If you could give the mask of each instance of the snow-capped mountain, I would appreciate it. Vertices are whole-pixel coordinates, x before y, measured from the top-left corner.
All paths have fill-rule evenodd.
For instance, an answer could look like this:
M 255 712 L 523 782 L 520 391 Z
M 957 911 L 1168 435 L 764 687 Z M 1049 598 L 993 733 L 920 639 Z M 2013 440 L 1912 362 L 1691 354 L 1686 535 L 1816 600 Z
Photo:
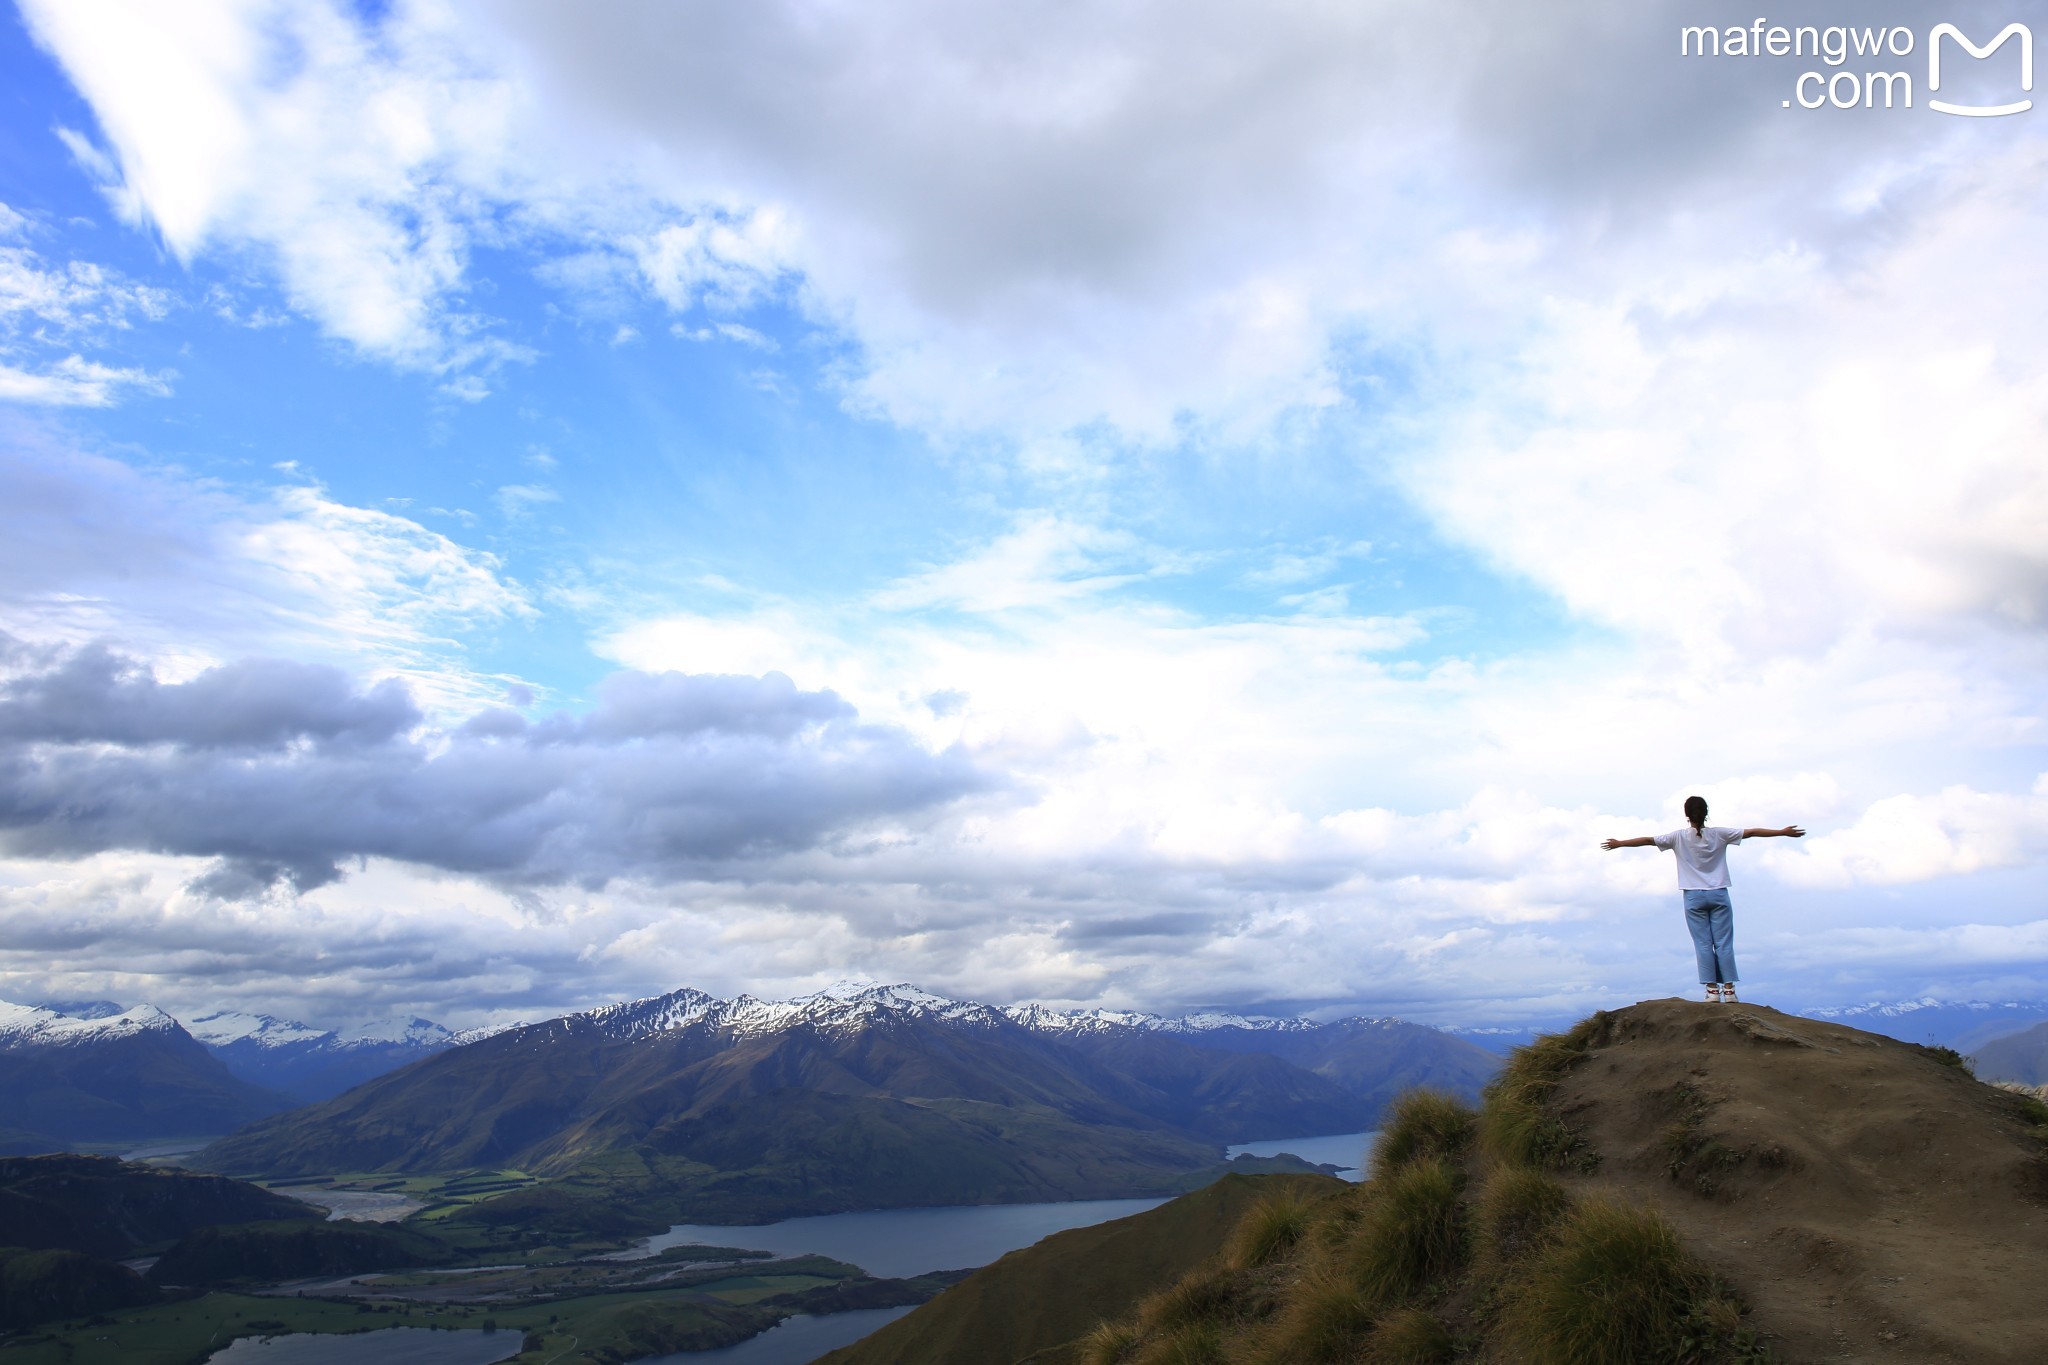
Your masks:
M 382 1021 L 347 1030 L 326 1030 L 265 1014 L 219 1011 L 195 1017 L 187 1028 L 238 1077 L 307 1102 L 322 1100 L 452 1045 L 455 1036 L 439 1024 L 420 1018 Z
M 1143 1033 L 1171 1036 L 1241 1051 L 1279 1049 L 1287 1039 L 1303 1040 L 1335 1031 L 1345 1032 L 1409 1030 L 1435 1034 L 1443 1032 L 1389 1017 L 1358 1016 L 1330 1022 L 1214 1011 L 1177 1016 L 1104 1008 L 1061 1010 L 1033 1002 L 1001 1007 L 951 998 L 909 984 L 842 981 L 810 994 L 779 1002 L 744 994 L 727 1001 L 692 988 L 593 1009 L 546 1022 L 564 1027 L 593 1026 L 608 1039 L 635 1040 L 698 1027 L 734 1036 L 761 1036 L 804 1026 L 819 1033 L 841 1035 L 890 1021 L 940 1021 L 952 1026 L 993 1029 L 1011 1025 L 1043 1036 L 1076 1039 Z M 506 1030 L 476 1031 L 476 1037 L 489 1037 Z M 458 1041 L 475 1041 L 468 1033 Z
M 623 1041 L 652 1037 L 697 1026 L 738 1036 L 768 1035 L 803 1026 L 825 1033 L 846 1033 L 892 1018 L 930 1020 L 993 1026 L 1003 1021 L 1003 1013 L 985 1005 L 954 1000 L 906 985 L 841 982 L 809 995 L 774 1002 L 745 994 L 726 1001 L 691 988 L 572 1014 L 552 1023 L 593 1025 L 606 1037 Z
M 333 1033 L 268 1015 L 221 1011 L 198 1016 L 187 1023 L 187 1031 L 210 1047 L 218 1048 L 237 1043 L 250 1043 L 263 1048 L 278 1048 L 333 1038 Z
M 1968 1053 L 1991 1039 L 2022 1030 L 2048 1018 L 2048 1001 L 1946 1001 L 1925 997 L 1911 1000 L 1813 1008 L 1798 1011 L 1802 1016 L 1839 1023 L 1911 1042 L 1949 1046 Z
M 147 1004 L 87 1019 L 65 1014 L 47 1007 L 0 1002 L 0 1152 L 60 1151 L 72 1145 L 224 1133 L 288 1105 L 282 1097 L 241 1080 L 171 1016 Z
M 43 1007 L 0 1002 L 0 1048 L 11 1050 L 47 1046 L 87 1047 L 99 1042 L 147 1033 L 183 1032 L 175 1019 L 147 1003 L 115 1014 L 91 1018 L 77 1018 Z
M 364 1085 L 348 1095 L 253 1127 L 199 1156 L 203 1165 L 275 1172 L 499 1166 L 552 1170 L 612 1150 L 687 1157 L 696 1170 L 755 1174 L 704 1176 L 699 1213 L 754 1217 L 940 1201 L 971 1187 L 976 1198 L 1090 1197 L 1217 1161 L 1220 1145 L 1273 1134 L 1363 1131 L 1402 1088 L 1425 1083 L 1472 1096 L 1498 1066 L 1497 1058 L 1430 1028 L 1381 1018 L 1322 1023 L 1211 1012 L 1178 1020 L 1139 1012 L 991 1006 L 900 984 L 851 981 L 789 1000 L 721 999 L 692 987 L 505 1029 Z

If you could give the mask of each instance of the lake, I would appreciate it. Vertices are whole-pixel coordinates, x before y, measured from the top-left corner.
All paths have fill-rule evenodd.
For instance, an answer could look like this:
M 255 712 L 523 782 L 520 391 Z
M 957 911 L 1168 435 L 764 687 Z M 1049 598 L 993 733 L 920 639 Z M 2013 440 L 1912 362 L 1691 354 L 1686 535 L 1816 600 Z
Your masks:
M 1364 1132 L 1314 1137 L 1284 1138 L 1234 1145 L 1227 1148 L 1227 1155 L 1232 1158 L 1242 1155 L 1267 1157 L 1288 1153 L 1314 1164 L 1331 1164 L 1341 1168 L 1338 1173 L 1342 1178 L 1356 1182 L 1364 1178 L 1365 1171 L 1361 1167 L 1365 1152 L 1378 1135 L 1378 1130 Z
M 882 1210 L 797 1218 L 764 1225 L 676 1225 L 637 1248 L 632 1257 L 646 1257 L 672 1245 L 697 1244 L 750 1248 L 782 1255 L 820 1254 L 853 1264 L 880 1278 L 905 1278 L 933 1271 L 981 1266 L 1055 1232 L 1121 1218 L 1159 1206 L 1164 1198 Z
M 241 1338 L 207 1358 L 207 1365 L 358 1365 L 370 1361 L 380 1365 L 492 1365 L 519 1353 L 523 1333 L 509 1330 L 487 1333 L 480 1330 L 443 1331 L 401 1327 L 351 1334 L 298 1334 Z
M 903 1278 L 934 1270 L 978 1267 L 1058 1231 L 1105 1222 L 1157 1207 L 1163 1198 L 871 1211 L 791 1219 L 761 1226 L 677 1225 L 631 1254 L 646 1257 L 667 1246 L 695 1243 L 753 1248 L 783 1255 L 818 1253 L 854 1264 L 877 1276 Z M 647 1365 L 806 1365 L 828 1351 L 854 1342 L 912 1309 L 896 1308 L 794 1318 L 750 1341 L 713 1351 L 678 1353 Z M 1287 1152 L 1313 1163 L 1336 1165 L 1345 1179 L 1363 1179 L 1359 1166 L 1377 1131 L 1259 1141 L 1230 1146 L 1227 1155 L 1272 1156 Z
M 676 1225 L 620 1258 L 642 1258 L 674 1245 L 699 1244 L 750 1248 L 782 1255 L 821 1254 L 856 1265 L 878 1277 L 905 1278 L 933 1271 L 978 1267 L 1057 1232 L 1129 1216 L 1167 1202 L 1159 1198 L 863 1211 L 792 1219 L 764 1225 Z M 211 1358 L 209 1365 L 346 1365 L 373 1360 L 378 1365 L 487 1365 L 517 1353 L 518 1333 L 438 1332 L 401 1328 L 344 1337 L 303 1335 L 242 1341 Z M 891 1308 L 792 1318 L 759 1336 L 731 1347 L 659 1357 L 648 1365 L 807 1365 L 825 1352 L 854 1342 L 911 1309 Z M 1292 1154 L 1312 1163 L 1337 1165 L 1346 1179 L 1362 1179 L 1358 1166 L 1376 1131 L 1259 1141 L 1228 1147 L 1228 1156 Z
M 821 1254 L 859 1266 L 877 1277 L 903 1278 L 938 1270 L 979 1267 L 1053 1233 L 1129 1216 L 1159 1206 L 1164 1198 L 878 1210 L 797 1218 L 761 1225 L 675 1225 L 620 1258 L 643 1258 L 673 1245 L 696 1244 L 750 1248 L 782 1255 Z M 1338 1165 L 1346 1179 L 1362 1179 L 1358 1164 L 1377 1131 L 1275 1139 L 1230 1146 L 1227 1154 L 1267 1156 L 1290 1153 L 1313 1163 Z
M 853 1343 L 913 1310 L 908 1306 L 894 1308 L 858 1310 L 824 1316 L 795 1316 L 758 1336 L 732 1346 L 708 1351 L 679 1353 L 640 1361 L 635 1365 L 808 1365 L 826 1352 Z

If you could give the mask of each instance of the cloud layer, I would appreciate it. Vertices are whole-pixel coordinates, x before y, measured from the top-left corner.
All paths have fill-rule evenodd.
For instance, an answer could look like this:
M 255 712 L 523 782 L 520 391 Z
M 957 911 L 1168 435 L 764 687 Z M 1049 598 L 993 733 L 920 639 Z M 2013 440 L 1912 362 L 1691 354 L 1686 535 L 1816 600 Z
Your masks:
M 377 857 L 524 886 L 572 883 L 595 889 L 624 876 L 656 884 L 731 870 L 738 862 L 862 836 L 990 785 L 961 755 L 929 754 L 897 731 L 862 725 L 832 693 L 799 691 L 781 674 L 755 678 L 620 674 L 606 681 L 590 713 L 531 721 L 509 709 L 478 713 L 450 733 L 428 732 L 404 688 L 391 680 L 360 691 L 334 669 L 270 660 L 237 661 L 170 684 L 105 648 L 89 648 L 45 661 L 9 642 L 19 672 L 0 689 L 0 838 L 9 853 L 37 858 L 132 850 L 221 859 L 202 881 L 207 890 L 248 895 L 284 878 L 303 892 L 339 879 L 342 862 Z

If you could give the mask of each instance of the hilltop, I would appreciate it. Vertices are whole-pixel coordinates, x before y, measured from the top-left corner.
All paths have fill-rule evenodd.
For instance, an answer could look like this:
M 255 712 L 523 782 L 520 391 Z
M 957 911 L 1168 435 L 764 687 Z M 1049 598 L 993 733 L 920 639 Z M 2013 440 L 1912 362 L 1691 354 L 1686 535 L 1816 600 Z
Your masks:
M 1181 1274 L 1140 1274 L 1127 1219 L 1122 1246 L 1046 1243 L 986 1268 L 872 1339 L 829 1358 L 840 1365 L 1029 1361 L 1034 1365 L 1147 1365 L 1200 1360 L 1223 1365 L 1311 1365 L 1318 1361 L 1527 1361 L 1571 1365 L 1630 1365 L 1640 1360 L 1759 1361 L 2035 1362 L 2048 1357 L 2039 1286 L 2048 1278 L 2048 1106 L 1974 1080 L 1953 1053 L 1752 1005 L 1720 1006 L 1665 1000 L 1600 1014 L 1518 1052 L 1477 1113 L 1426 1090 L 1404 1097 L 1382 1138 L 1372 1179 L 1360 1187 L 1275 1191 L 1231 1229 L 1165 1234 L 1195 1266 Z M 1005 1340 L 1000 1325 L 1060 1283 L 1113 1286 L 1098 1324 L 1058 1340 Z M 1168 1227 L 1172 1204 L 1146 1216 Z

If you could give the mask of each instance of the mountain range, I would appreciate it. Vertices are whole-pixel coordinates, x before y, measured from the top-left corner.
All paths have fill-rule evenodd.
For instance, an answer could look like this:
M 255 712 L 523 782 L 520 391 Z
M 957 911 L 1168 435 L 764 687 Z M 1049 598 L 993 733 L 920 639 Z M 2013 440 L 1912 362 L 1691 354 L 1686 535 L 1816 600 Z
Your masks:
M 1999 1037 L 1977 1049 L 1971 1056 L 1975 1072 L 1981 1079 L 1994 1082 L 2002 1081 L 2037 1086 L 2048 1083 L 2048 1021 L 2018 1032 Z
M 615 1199 L 620 1181 L 685 1217 L 755 1219 L 856 1208 L 1112 1196 L 1178 1189 L 1220 1161 L 1222 1145 L 1265 1137 L 1353 1132 L 1371 1126 L 1395 1091 L 1421 1081 L 1473 1096 L 1498 1065 L 1492 1054 L 1429 1028 L 1378 1018 L 1324 1024 L 1212 1014 L 1175 1020 L 1135 1013 L 987 1006 L 904 987 L 849 984 L 791 1001 L 723 1000 L 690 989 L 505 1030 L 435 1054 L 329 1101 L 262 1121 L 198 1154 L 205 1168 L 270 1175 L 515 1168 Z
M 421 1018 L 382 1022 L 349 1030 L 325 1030 L 268 1015 L 221 1011 L 199 1016 L 185 1023 L 186 1031 L 211 1050 L 236 1077 L 307 1103 L 333 1098 L 359 1084 L 450 1046 L 457 1036 L 437 1023 Z
M 48 1152 L 76 1145 L 115 1144 L 167 1137 L 224 1133 L 290 1106 L 290 1099 L 240 1079 L 166 1013 L 147 1005 L 98 1018 L 82 1019 L 43 1008 L 0 1002 L 0 1153 Z
M 1923 998 L 1889 1003 L 1874 1002 L 1855 1006 L 1810 1008 L 1797 1011 L 1803 1017 L 1838 1023 L 1908 1042 L 1951 1047 L 1963 1053 L 1973 1052 L 1992 1040 L 2018 1032 L 2038 1022 L 2048 1021 L 2048 1001 L 1945 1001 Z

